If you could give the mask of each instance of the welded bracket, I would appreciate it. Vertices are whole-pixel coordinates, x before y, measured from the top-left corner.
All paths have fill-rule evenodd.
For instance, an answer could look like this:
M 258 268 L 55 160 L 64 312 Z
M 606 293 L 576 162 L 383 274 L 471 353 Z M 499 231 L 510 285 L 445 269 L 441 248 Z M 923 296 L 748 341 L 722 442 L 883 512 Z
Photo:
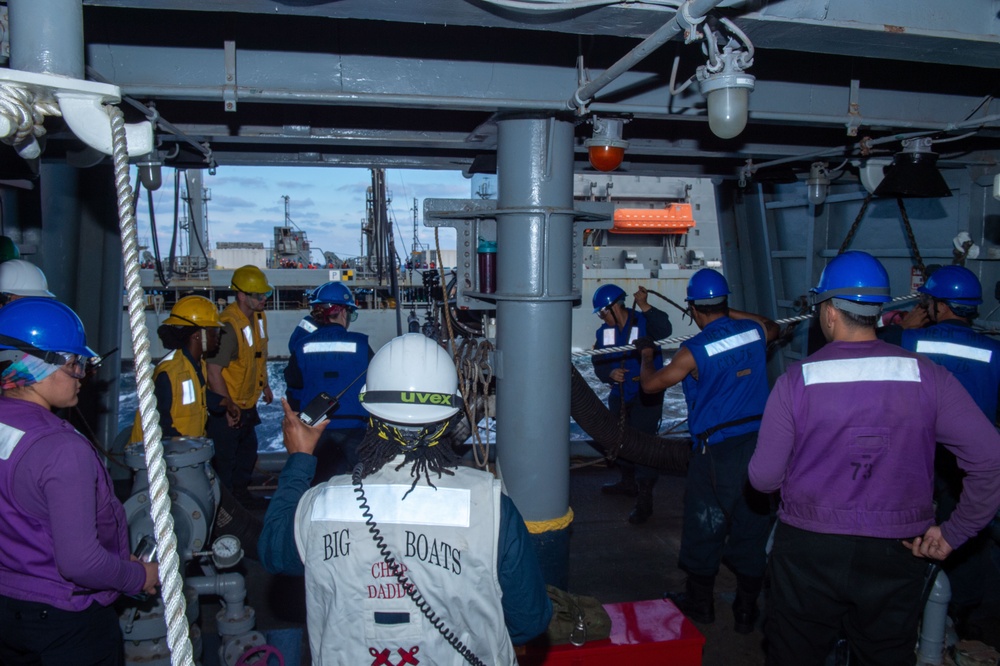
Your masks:
M 104 108 L 105 104 L 117 104 L 122 100 L 118 86 L 46 74 L 0 68 L 0 139 L 13 143 L 23 158 L 37 158 L 40 152 L 35 137 L 44 133 L 41 123 L 44 115 L 61 115 L 74 134 L 85 143 L 107 155 L 112 155 L 112 135 L 109 117 Z M 125 125 L 128 154 L 132 157 L 148 154 L 153 148 L 153 128 L 149 121 Z
M 236 48 L 235 41 L 224 41 L 225 85 L 223 89 L 224 109 L 227 112 L 235 112 L 237 109 L 237 71 Z
M 513 297 L 498 293 L 482 293 L 478 291 L 479 286 L 477 250 L 479 237 L 493 235 L 489 240 L 495 240 L 495 219 L 507 213 L 524 212 L 498 210 L 496 200 L 424 199 L 424 225 L 430 227 L 451 227 L 456 229 L 456 307 L 471 310 L 493 310 L 497 301 L 508 299 L 525 300 L 522 296 Z M 608 202 L 576 201 L 574 210 L 570 211 L 574 217 L 572 259 L 572 292 L 568 299 L 578 303 L 582 289 L 582 261 L 585 230 L 613 228 L 614 203 Z M 530 300 L 568 300 L 565 296 L 541 295 Z M 551 213 L 562 213 L 567 211 L 547 211 Z

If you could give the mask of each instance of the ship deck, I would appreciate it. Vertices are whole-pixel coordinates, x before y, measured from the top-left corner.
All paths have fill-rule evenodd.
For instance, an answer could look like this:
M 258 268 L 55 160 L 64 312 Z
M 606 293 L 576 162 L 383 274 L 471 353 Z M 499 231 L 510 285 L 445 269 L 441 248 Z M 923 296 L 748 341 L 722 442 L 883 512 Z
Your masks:
M 660 598 L 664 591 L 680 589 L 685 576 L 676 566 L 680 539 L 685 476 L 662 475 L 656 487 L 654 513 L 649 522 L 641 526 L 630 526 L 625 519 L 633 504 L 630 498 L 602 495 L 601 485 L 615 481 L 619 472 L 606 466 L 598 459 L 574 459 L 570 479 L 570 500 L 575 516 L 570 535 L 569 588 L 571 592 L 597 597 L 603 604 Z M 764 664 L 764 638 L 760 622 L 753 633 L 746 635 L 735 634 L 730 605 L 735 595 L 735 578 L 724 568 L 716 585 L 716 623 L 709 625 L 695 624 L 706 637 L 702 662 L 704 666 L 759 666 Z M 246 560 L 250 604 L 256 609 L 259 628 L 304 628 L 304 591 L 302 579 L 268 575 L 256 561 Z M 983 641 L 989 645 L 1000 645 L 1000 574 L 995 567 L 984 584 L 987 588 L 987 601 L 973 619 L 983 630 Z M 267 495 L 274 480 L 271 476 L 257 492 Z M 202 618 L 213 618 L 217 607 L 202 608 Z M 994 547 L 994 562 L 998 561 L 1000 551 Z M 303 641 L 303 656 L 309 653 Z

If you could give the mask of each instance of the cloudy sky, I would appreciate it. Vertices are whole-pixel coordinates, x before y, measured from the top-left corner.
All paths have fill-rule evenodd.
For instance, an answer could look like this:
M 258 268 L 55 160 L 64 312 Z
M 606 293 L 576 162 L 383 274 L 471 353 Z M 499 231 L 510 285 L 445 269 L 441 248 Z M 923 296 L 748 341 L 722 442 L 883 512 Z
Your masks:
M 307 233 L 314 250 L 333 251 L 343 258 L 360 254 L 361 225 L 365 214 L 366 191 L 372 183 L 370 170 L 329 167 L 218 167 L 214 176 L 204 172 L 203 186 L 212 192 L 207 207 L 209 243 L 213 249 L 218 241 L 262 242 L 267 248 L 273 243 L 273 227 L 283 224 L 285 212 L 283 196 L 289 196 L 289 214 L 294 224 Z M 395 235 L 397 252 L 404 257 L 409 252 L 413 236 L 413 199 L 418 203 L 418 231 L 421 242 L 433 248 L 434 232 L 422 224 L 423 198 L 471 198 L 472 183 L 459 172 L 392 169 L 386 171 L 387 189 L 391 197 L 390 217 L 396 221 Z M 173 229 L 174 207 L 174 170 L 163 168 L 163 186 L 152 195 L 161 255 L 168 255 Z M 136 211 L 141 246 L 152 237 L 146 193 L 143 189 Z M 454 231 L 441 229 L 441 248 L 454 246 Z M 187 247 L 186 233 L 182 233 L 182 244 Z

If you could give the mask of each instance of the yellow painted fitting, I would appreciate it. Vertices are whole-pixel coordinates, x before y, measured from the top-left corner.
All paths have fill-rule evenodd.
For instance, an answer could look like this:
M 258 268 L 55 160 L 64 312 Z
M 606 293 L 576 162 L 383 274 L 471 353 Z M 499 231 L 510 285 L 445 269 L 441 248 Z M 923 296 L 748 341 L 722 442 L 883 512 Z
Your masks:
M 525 521 L 526 528 L 530 534 L 541 534 L 550 531 L 555 531 L 565 529 L 571 524 L 574 518 L 574 513 L 571 506 L 564 516 L 554 519 L 543 521 Z

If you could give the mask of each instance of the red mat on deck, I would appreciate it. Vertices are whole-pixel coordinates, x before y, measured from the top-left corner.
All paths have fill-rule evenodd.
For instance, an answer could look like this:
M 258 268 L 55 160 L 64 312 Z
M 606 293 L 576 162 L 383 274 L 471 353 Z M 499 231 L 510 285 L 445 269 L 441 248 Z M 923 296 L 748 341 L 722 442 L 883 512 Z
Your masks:
M 530 646 L 518 659 L 519 666 L 600 666 L 619 663 L 632 663 L 669 664 L 673 666 L 700 666 L 705 638 L 691 622 L 668 600 L 650 600 L 603 605 L 611 618 L 612 630 L 609 639 L 588 642 L 582 647 L 563 645 L 547 647 Z

